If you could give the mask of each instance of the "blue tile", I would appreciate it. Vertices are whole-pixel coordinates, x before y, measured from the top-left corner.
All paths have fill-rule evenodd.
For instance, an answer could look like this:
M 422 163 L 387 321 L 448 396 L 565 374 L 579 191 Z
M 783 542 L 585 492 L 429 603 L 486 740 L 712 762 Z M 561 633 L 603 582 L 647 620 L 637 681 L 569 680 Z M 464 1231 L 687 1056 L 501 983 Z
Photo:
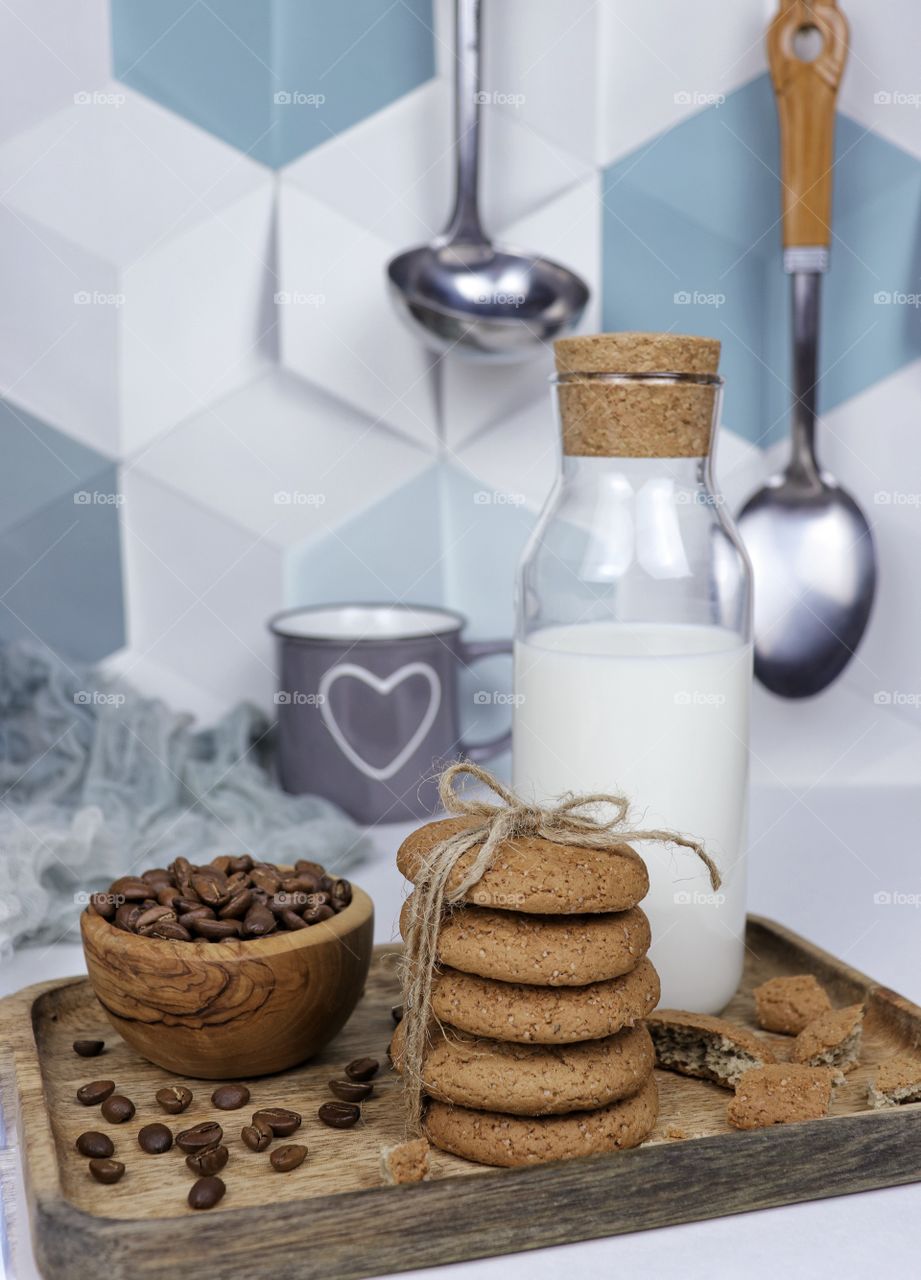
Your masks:
M 608 168 L 603 175 L 603 311 L 605 328 L 647 328 L 697 332 L 720 338 L 724 343 L 721 367 L 727 381 L 723 417 L 729 427 L 763 445 L 785 434 L 790 380 L 789 283 L 781 268 L 779 148 L 774 102 L 767 77 L 760 77 L 712 108 L 693 117 Z M 842 115 L 837 122 L 832 261 L 822 309 L 820 409 L 829 409 L 921 355 L 920 309 L 897 299 L 921 291 L 918 225 L 921 212 L 921 164 L 913 157 Z M 880 294 L 896 301 L 873 301 Z
M 121 80 L 273 167 L 285 164 L 417 87 L 435 73 L 432 0 L 352 0 L 339 6 L 324 0 L 215 0 L 190 6 L 187 0 L 113 0 L 113 44 L 115 73 Z
M 94 475 L 84 477 L 78 489 L 51 500 L 42 510 L 0 533 L 0 640 L 38 639 L 66 657 L 83 661 L 97 661 L 125 644 L 119 528 L 118 487 L 115 467 L 111 463 Z
M 11 528 L 57 499 L 70 494 L 88 478 L 98 473 L 109 461 L 104 455 L 86 446 L 7 401 L 0 400 L 0 441 L 2 445 L 3 465 L 0 469 L 0 531 Z

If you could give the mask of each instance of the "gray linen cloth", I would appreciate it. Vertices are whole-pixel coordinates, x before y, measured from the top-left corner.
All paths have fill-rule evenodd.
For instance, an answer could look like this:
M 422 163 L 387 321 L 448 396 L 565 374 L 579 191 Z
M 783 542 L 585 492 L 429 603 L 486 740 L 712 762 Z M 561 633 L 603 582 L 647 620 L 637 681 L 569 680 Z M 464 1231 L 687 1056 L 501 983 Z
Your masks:
M 198 863 L 220 854 L 244 852 L 282 864 L 306 856 L 343 875 L 367 855 L 367 847 L 359 828 L 331 803 L 315 796 L 289 796 L 279 789 L 271 776 L 270 723 L 255 707 L 240 703 L 211 729 L 195 729 L 192 717 L 142 695 L 123 682 L 107 680 L 32 644 L 0 645 L 0 957 L 21 941 L 76 940 L 78 916 L 89 892 L 105 888 L 117 875 L 167 863 L 180 854 Z

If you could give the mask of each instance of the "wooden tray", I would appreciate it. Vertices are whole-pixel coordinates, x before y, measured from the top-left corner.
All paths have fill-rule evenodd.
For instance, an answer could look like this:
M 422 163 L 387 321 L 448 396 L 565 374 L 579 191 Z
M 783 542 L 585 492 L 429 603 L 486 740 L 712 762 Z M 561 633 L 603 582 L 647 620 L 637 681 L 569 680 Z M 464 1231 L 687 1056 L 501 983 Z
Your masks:
M 728 1016 L 752 1024 L 752 988 L 771 975 L 812 971 L 838 1004 L 868 1001 L 862 1062 L 839 1090 L 828 1119 L 741 1134 L 725 1123 L 726 1090 L 660 1071 L 661 1115 L 653 1137 L 637 1150 L 523 1169 L 488 1170 L 435 1151 L 433 1181 L 409 1187 L 383 1187 L 378 1172 L 379 1148 L 400 1139 L 399 1079 L 386 1066 L 385 1052 L 392 1029 L 390 1006 L 398 999 L 394 947 L 378 948 L 364 997 L 350 1023 L 328 1050 L 304 1068 L 252 1083 L 252 1105 L 241 1112 L 218 1113 L 209 1104 L 214 1083 L 188 1081 L 196 1100 L 181 1119 L 162 1116 L 152 1096 L 171 1076 L 137 1057 L 110 1028 L 85 979 L 38 985 L 0 1002 L 0 1085 L 23 1152 L 36 1257 L 48 1280 L 161 1280 L 199 1264 L 211 1280 L 238 1280 L 270 1271 L 275 1280 L 329 1276 L 343 1280 L 650 1228 L 921 1179 L 921 1104 L 876 1112 L 867 1107 L 866 1082 L 875 1064 L 898 1050 L 921 1046 L 921 1009 L 768 920 L 749 918 L 746 975 Z M 190 1177 L 180 1151 L 147 1157 L 135 1143 L 139 1125 L 157 1119 L 185 1125 L 216 1117 L 224 1126 L 232 1156 L 223 1175 L 229 1189 L 220 1209 L 196 1215 L 185 1206 Z M 310 1157 L 298 1171 L 281 1175 L 242 1145 L 238 1133 L 256 1105 L 294 1106 L 306 1119 L 296 1138 L 309 1144 Z M 329 1080 L 351 1057 L 377 1055 L 384 1065 L 360 1127 L 338 1132 L 323 1127 L 315 1116 Z M 75 1137 L 90 1126 L 108 1129 L 128 1170 L 121 1184 L 108 1188 L 95 1184 L 73 1147 Z M 137 1104 L 137 1118 L 122 1127 L 109 1126 L 73 1097 L 79 1083 L 109 1077 Z M 107 1050 L 99 1059 L 81 1060 L 70 1049 L 75 1037 L 104 1037 Z

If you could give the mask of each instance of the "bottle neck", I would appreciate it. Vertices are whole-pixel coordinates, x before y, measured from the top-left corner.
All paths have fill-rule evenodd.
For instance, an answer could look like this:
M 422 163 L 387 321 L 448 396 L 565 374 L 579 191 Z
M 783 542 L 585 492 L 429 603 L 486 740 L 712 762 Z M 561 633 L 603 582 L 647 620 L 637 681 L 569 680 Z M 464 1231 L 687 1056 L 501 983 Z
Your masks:
M 672 490 L 680 502 L 680 494 L 697 494 L 712 495 L 714 488 L 710 456 L 669 458 L 585 456 L 563 454 L 562 463 L 562 483 L 564 487 L 614 489 L 624 493 L 637 493 L 649 484 L 663 491 Z

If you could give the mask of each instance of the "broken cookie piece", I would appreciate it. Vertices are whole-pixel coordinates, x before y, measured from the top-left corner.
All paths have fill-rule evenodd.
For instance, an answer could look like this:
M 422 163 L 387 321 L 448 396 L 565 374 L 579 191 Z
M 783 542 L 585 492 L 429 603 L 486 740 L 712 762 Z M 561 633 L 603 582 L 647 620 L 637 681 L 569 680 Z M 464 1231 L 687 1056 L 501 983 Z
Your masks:
M 868 1084 L 868 1096 L 871 1106 L 876 1109 L 888 1108 L 921 1101 L 921 1061 L 907 1054 L 901 1054 L 886 1060 L 879 1064 L 875 1076 Z
M 658 1009 L 645 1020 L 655 1046 L 657 1066 L 691 1076 L 711 1081 L 725 1088 L 733 1088 L 746 1070 L 772 1063 L 776 1060 L 769 1046 L 748 1030 L 720 1018 L 672 1009 Z
M 826 992 L 813 975 L 803 974 L 772 978 L 754 989 L 757 1021 L 762 1028 L 768 1031 L 786 1034 L 797 1035 L 814 1019 L 831 1010 L 831 1002 Z
M 846 1072 L 852 1069 L 857 1064 L 862 1036 L 863 1006 L 858 1004 L 827 1012 L 815 1019 L 798 1035 L 791 1048 L 791 1062 L 809 1066 L 830 1066 Z
M 417 1183 L 429 1178 L 429 1143 L 424 1137 L 381 1149 L 381 1172 L 383 1181 L 391 1185 Z
M 840 1078 L 831 1068 L 784 1064 L 775 1064 L 746 1071 L 737 1085 L 736 1092 L 727 1107 L 727 1120 L 736 1129 L 749 1130 L 779 1124 L 822 1118 L 827 1114 L 834 1087 Z

